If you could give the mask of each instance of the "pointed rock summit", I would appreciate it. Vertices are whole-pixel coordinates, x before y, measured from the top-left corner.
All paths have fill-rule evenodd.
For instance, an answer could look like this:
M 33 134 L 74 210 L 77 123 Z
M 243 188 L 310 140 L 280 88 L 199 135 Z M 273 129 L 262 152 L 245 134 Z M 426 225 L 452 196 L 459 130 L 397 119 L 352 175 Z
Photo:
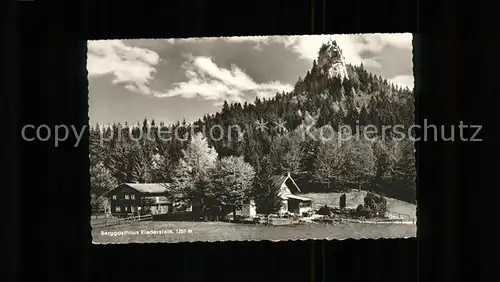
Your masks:
M 319 51 L 318 60 L 318 68 L 325 73 L 327 72 L 330 78 L 333 77 L 337 77 L 341 79 L 349 79 L 345 62 L 345 59 L 342 54 L 342 51 L 335 41 L 330 40 L 328 43 L 323 44 Z

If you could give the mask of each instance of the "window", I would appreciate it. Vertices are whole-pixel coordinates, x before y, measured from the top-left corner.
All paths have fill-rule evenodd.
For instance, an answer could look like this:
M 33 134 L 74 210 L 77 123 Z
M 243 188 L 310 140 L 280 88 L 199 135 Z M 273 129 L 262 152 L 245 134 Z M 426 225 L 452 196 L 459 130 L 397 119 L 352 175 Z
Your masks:
M 115 209 L 116 212 L 120 212 L 121 210 L 120 206 L 116 206 Z
M 125 194 L 125 199 L 128 200 L 129 199 L 129 195 L 127 194 Z
M 113 200 L 116 200 L 117 198 L 116 194 L 115 196 L 114 194 L 112 197 Z
M 136 211 L 136 207 L 135 206 L 131 206 L 131 212 L 135 213 Z
M 124 208 L 124 211 L 128 211 L 128 207 L 126 205 Z
M 133 200 L 135 200 L 135 195 L 133 194 L 129 196 L 131 197 L 130 198 Z

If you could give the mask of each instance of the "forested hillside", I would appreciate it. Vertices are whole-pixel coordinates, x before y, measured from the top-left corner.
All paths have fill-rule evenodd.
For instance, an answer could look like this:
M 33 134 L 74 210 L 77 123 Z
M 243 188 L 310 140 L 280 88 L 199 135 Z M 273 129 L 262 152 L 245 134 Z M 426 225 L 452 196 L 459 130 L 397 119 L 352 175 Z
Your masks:
M 174 182 L 179 180 L 179 165 L 186 165 L 184 152 L 191 143 L 192 134 L 218 126 L 225 131 L 220 138 L 205 138 L 209 146 L 215 149 L 215 156 L 219 159 L 231 156 L 241 156 L 253 169 L 255 176 L 290 172 L 305 192 L 315 192 L 336 191 L 351 188 L 371 190 L 384 195 L 410 202 L 416 202 L 415 188 L 416 167 L 413 141 L 407 139 L 397 140 L 395 135 L 388 131 L 382 136 L 382 125 L 399 126 L 399 132 L 407 132 L 408 128 L 414 121 L 414 94 L 412 90 L 400 88 L 383 78 L 367 72 L 363 66 L 352 66 L 343 62 L 341 51 L 334 41 L 323 45 L 310 70 L 296 82 L 293 92 L 279 93 L 269 99 L 256 98 L 253 103 L 224 103 L 220 112 L 206 115 L 190 125 L 184 120 L 172 125 L 150 120 L 134 126 L 117 123 L 108 128 L 96 125 L 90 129 L 90 150 L 92 195 L 94 199 L 108 189 L 109 183 L 130 182 Z M 353 135 L 365 132 L 366 126 L 371 125 L 379 130 L 373 134 L 374 140 L 353 137 L 348 140 L 346 133 L 338 132 L 340 124 L 352 126 Z M 256 130 L 256 122 L 267 122 L 268 130 Z M 343 137 L 341 142 L 336 138 L 323 142 L 320 137 L 325 135 Z M 241 132 L 233 129 L 229 136 L 228 128 L 236 125 L 241 128 Z M 177 131 L 180 138 L 168 138 L 169 133 Z M 281 121 L 285 128 L 274 128 L 275 123 Z M 142 133 L 150 136 L 135 141 Z M 220 137 L 215 129 L 215 136 Z

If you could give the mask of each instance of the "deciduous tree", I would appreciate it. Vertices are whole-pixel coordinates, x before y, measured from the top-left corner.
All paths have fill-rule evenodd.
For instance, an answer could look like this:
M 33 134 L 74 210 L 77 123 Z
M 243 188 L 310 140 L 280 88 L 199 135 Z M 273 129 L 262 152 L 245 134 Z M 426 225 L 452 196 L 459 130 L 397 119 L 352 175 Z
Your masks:
M 352 137 L 349 141 L 343 142 L 344 154 L 345 152 L 344 170 L 344 174 L 340 177 L 344 182 L 358 185 L 358 189 L 362 188 L 364 184 L 372 180 L 375 175 L 376 169 L 375 157 L 373 152 L 372 145 L 369 141 L 356 137 Z
M 335 138 L 322 143 L 316 156 L 315 171 L 315 179 L 321 182 L 330 182 L 339 184 L 356 185 L 360 190 L 364 184 L 372 179 L 375 174 L 376 167 L 374 154 L 370 142 L 357 137 L 344 134 L 341 139 Z
M 205 209 L 207 203 L 211 202 L 213 197 L 212 188 L 209 181 L 215 168 L 218 155 L 214 148 L 209 147 L 207 140 L 200 132 L 191 137 L 191 140 L 186 150 L 183 150 L 183 156 L 179 161 L 172 178 L 176 196 L 181 201 L 189 203 L 199 203 L 202 213 Z
M 243 157 L 228 156 L 221 159 L 218 163 L 213 178 L 213 182 L 216 198 L 225 204 L 233 207 L 233 213 L 236 217 L 236 209 L 242 206 L 243 204 L 251 199 L 251 190 L 255 173 L 253 167 L 249 164 L 245 162 Z
M 93 207 L 98 207 L 101 200 L 99 197 L 105 193 L 115 188 L 118 184 L 116 180 L 112 175 L 110 171 L 101 163 L 96 164 L 91 166 L 89 170 L 90 175 L 91 195 L 91 203 Z

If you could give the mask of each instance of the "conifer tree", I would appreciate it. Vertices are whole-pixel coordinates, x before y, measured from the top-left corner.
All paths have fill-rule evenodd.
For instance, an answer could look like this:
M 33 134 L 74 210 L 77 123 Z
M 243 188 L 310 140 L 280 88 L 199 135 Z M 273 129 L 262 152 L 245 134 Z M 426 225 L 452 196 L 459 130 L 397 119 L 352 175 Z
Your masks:
M 129 181 L 133 182 L 142 183 L 147 183 L 151 182 L 152 178 L 152 173 L 151 162 L 152 158 L 146 155 L 138 143 L 134 143 L 129 153 L 129 164 L 131 165 L 130 172 Z
M 256 209 L 257 213 L 267 215 L 272 214 L 278 212 L 281 208 L 282 204 L 282 200 L 280 196 L 280 187 L 276 185 L 273 180 L 274 180 L 275 172 L 273 168 L 272 164 L 268 158 L 264 157 L 261 162 L 262 170 L 260 175 L 258 175 L 254 182 L 253 193 L 256 205 Z

